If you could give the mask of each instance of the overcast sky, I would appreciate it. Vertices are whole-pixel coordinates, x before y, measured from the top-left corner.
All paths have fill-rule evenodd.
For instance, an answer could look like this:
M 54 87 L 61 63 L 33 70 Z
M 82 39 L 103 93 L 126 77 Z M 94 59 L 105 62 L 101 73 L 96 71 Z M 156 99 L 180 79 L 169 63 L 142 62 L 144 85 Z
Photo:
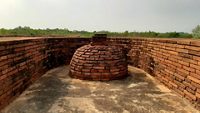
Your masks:
M 191 32 L 194 27 L 200 23 L 200 0 L 0 0 L 0 28 L 13 28 L 19 26 L 29 26 L 33 28 L 67 28 L 71 30 L 79 30 L 98 31 L 102 30 L 117 31 L 147 31 L 168 32 L 172 31 L 183 32 Z

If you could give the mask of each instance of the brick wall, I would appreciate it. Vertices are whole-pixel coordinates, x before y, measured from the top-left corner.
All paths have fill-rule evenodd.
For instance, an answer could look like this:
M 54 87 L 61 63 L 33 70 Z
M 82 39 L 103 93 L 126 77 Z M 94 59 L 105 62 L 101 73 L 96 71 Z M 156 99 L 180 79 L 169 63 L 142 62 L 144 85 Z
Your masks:
M 129 60 L 129 64 L 133 65 L 140 68 L 144 70 L 156 78 L 162 83 L 171 89 L 172 89 L 182 96 L 186 98 L 192 102 L 199 110 L 200 108 L 200 40 L 196 40 L 176 39 L 146 39 L 142 38 L 140 39 L 110 39 L 111 42 L 116 44 L 116 43 L 120 44 L 125 45 L 129 52 L 128 55 Z
M 36 80 L 47 71 L 47 70 L 52 68 L 69 62 L 73 54 L 77 48 L 88 43 L 89 43 L 89 39 L 74 38 L 68 39 L 59 38 L 55 39 L 47 39 L 42 38 L 38 39 L 28 40 L 4 41 L 0 42 L 0 109 L 7 105 L 8 104 L 25 90 L 30 84 Z
M 123 38 L 111 38 L 109 43 L 119 45 L 124 47 L 128 54 L 128 62 L 129 64 L 143 69 L 168 87 L 189 100 L 198 108 L 200 109 L 200 40 L 168 39 L 157 39 L 139 38 L 135 39 Z M 90 42 L 90 39 L 76 38 L 42 38 L 38 39 L 33 39 L 25 40 L 27 39 L 12 41 L 4 41 L 0 42 L 0 109 L 6 105 L 14 99 L 23 91 L 33 82 L 49 69 L 64 64 L 68 64 L 73 54 L 77 48 Z

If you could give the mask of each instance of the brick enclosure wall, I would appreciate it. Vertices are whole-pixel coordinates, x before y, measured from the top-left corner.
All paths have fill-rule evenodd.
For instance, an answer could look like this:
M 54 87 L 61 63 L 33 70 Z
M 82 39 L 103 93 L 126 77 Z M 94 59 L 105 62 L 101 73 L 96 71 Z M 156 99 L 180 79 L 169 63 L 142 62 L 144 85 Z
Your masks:
M 89 39 L 80 39 L 75 38 L 67 39 L 60 38 L 54 39 L 49 39 L 42 38 L 38 39 L 28 40 L 4 41 L 0 42 L 0 110 L 8 104 L 25 90 L 30 84 L 36 80 L 48 70 L 52 68 L 69 62 L 73 54 L 77 48 L 88 43 L 89 43 Z
M 119 45 L 124 47 L 128 54 L 128 63 L 136 67 L 143 69 L 150 74 L 159 80 L 159 81 L 189 100 L 198 108 L 200 109 L 200 40 L 169 39 L 165 39 L 131 38 L 133 39 L 125 38 L 112 38 L 108 40 L 110 44 Z M 48 70 L 54 67 L 64 64 L 68 64 L 72 56 L 76 49 L 83 45 L 87 44 L 91 41 L 89 39 L 77 38 L 42 38 L 38 39 L 23 40 L 13 41 L 4 41 L 0 42 L 0 109 L 6 105 L 18 96 L 23 91 L 33 82 L 42 75 Z
M 162 83 L 171 89 L 172 89 L 181 95 L 189 100 L 199 109 L 200 109 L 200 40 L 196 40 L 176 39 L 148 39 L 141 38 L 143 39 L 110 39 L 111 43 L 117 44 L 121 44 L 125 46 L 129 52 L 128 55 L 129 60 L 129 64 L 133 65 L 140 68 L 144 70 L 156 78 Z

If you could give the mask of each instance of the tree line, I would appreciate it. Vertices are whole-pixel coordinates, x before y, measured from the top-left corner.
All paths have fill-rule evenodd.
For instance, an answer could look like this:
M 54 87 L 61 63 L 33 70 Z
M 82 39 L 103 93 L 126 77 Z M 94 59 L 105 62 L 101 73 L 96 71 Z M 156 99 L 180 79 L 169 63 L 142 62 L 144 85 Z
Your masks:
M 48 29 L 50 28 L 44 29 L 35 29 L 28 27 L 23 27 L 19 26 L 19 27 L 12 29 L 7 29 L 1 28 L 0 31 L 0 37 L 22 37 L 20 36 L 33 37 L 47 36 L 56 37 L 90 37 L 96 33 L 98 32 L 96 31 L 92 32 L 86 31 L 76 31 L 78 30 L 71 31 L 67 29 L 58 29 L 60 28 L 52 29 Z M 152 31 L 142 32 L 131 32 L 127 31 L 123 32 L 119 32 L 101 31 L 97 31 L 100 32 L 106 33 L 111 37 L 150 37 L 167 38 L 200 38 L 200 25 L 197 26 L 197 27 L 193 29 L 193 33 L 177 32 L 171 32 L 161 33 Z

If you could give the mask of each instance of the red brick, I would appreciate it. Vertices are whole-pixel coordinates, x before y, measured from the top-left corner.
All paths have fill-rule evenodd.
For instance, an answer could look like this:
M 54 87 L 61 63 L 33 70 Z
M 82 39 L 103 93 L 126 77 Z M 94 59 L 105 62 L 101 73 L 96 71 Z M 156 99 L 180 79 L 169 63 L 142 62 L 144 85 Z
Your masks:
M 173 82 L 179 87 L 184 88 L 185 90 L 186 86 L 186 85 L 182 83 L 175 80 Z
M 197 99 L 196 96 L 189 92 L 185 90 L 184 91 L 185 95 L 192 99 L 192 100 L 196 100 Z
M 90 72 L 90 69 L 82 69 L 82 72 Z
M 199 84 L 200 84 L 200 79 L 195 78 L 195 77 L 190 76 L 186 77 L 194 82 L 195 82 Z
M 193 56 L 193 59 L 199 61 L 200 61 L 200 56 Z
M 177 63 L 173 63 L 173 65 L 179 68 L 183 67 L 182 66 L 181 64 Z
M 196 86 L 191 84 L 191 83 L 184 81 L 183 80 L 183 84 L 187 87 L 188 87 L 193 90 L 195 91 L 197 88 L 195 87 Z
M 190 45 L 191 44 L 191 40 L 180 40 L 176 42 L 179 44 Z
M 200 41 L 196 40 L 195 41 L 191 41 L 191 45 L 200 47 Z
M 200 100 L 200 93 L 196 92 L 196 94 L 195 94 L 197 98 L 199 98 Z
M 104 69 L 106 68 L 103 66 L 99 67 L 93 67 L 93 69 L 101 69 L 99 70 Z
M 178 63 L 183 64 L 181 65 L 189 66 L 189 63 L 187 62 L 181 61 L 183 60 L 178 60 Z
M 180 48 L 184 49 L 185 47 L 185 45 L 176 45 L 176 48 Z
M 188 53 L 190 52 L 186 49 L 184 49 L 176 48 L 177 53 L 178 52 L 184 53 Z
M 174 76 L 182 80 L 186 79 L 185 78 L 185 77 L 180 75 L 176 73 L 174 73 Z
M 195 82 L 191 81 L 191 85 L 195 86 L 196 88 L 200 88 L 200 84 L 199 84 Z
M 197 88 L 197 93 L 200 93 L 200 87 L 198 90 Z
M 200 51 L 200 47 L 190 46 L 185 46 L 185 48 L 191 50 Z
M 198 79 L 200 79 L 200 75 L 195 73 L 190 72 L 190 74 L 189 75 Z
M 200 70 L 200 66 L 198 65 L 190 64 L 190 67 L 195 69 Z
M 169 81 L 169 85 L 170 83 L 173 87 L 177 88 L 178 86 L 178 85 L 171 81 Z
M 5 56 L 0 56 L 0 61 L 5 60 L 8 58 L 7 55 Z
M 186 87 L 186 90 L 192 94 L 195 95 L 195 91 L 189 87 Z
M 182 69 L 178 68 L 177 71 L 178 72 L 184 73 L 188 75 L 189 75 L 189 71 Z
M 183 97 L 186 95 L 183 93 L 184 92 L 179 89 L 176 89 L 175 87 L 174 91 L 181 95 Z
M 200 56 L 200 52 L 199 51 L 189 50 L 189 52 L 188 53 L 193 55 Z

